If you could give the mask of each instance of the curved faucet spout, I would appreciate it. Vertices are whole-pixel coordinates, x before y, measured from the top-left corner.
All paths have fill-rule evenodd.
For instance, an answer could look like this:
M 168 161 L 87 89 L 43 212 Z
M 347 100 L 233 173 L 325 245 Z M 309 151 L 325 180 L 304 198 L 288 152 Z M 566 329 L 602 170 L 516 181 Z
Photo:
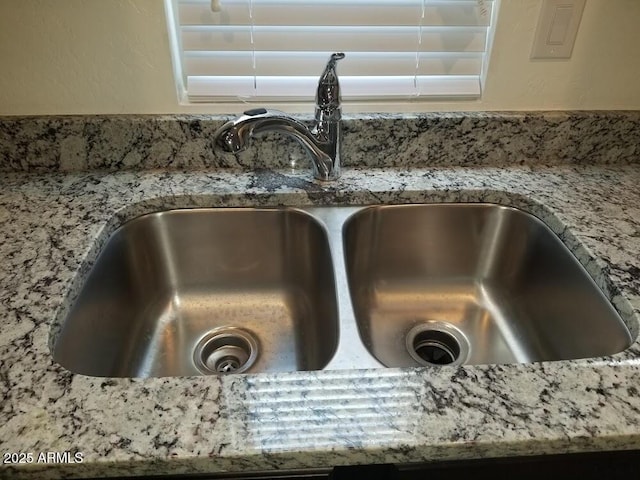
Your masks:
M 271 131 L 281 133 L 295 138 L 302 146 L 311 159 L 314 177 L 321 180 L 333 180 L 338 177 L 340 168 L 339 148 L 341 141 L 341 131 L 339 121 L 324 123 L 320 129 L 317 125 L 312 131 L 302 123 L 283 112 L 275 110 L 255 109 L 246 112 L 240 117 L 225 124 L 215 133 L 215 146 L 226 152 L 237 153 L 247 148 L 250 143 L 250 139 L 257 135 Z

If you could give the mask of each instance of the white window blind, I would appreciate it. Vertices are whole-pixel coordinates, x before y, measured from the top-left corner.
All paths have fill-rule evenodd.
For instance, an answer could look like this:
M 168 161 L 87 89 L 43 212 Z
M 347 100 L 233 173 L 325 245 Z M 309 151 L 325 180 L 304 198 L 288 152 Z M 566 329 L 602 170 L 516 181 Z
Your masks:
M 480 97 L 483 74 L 486 68 L 492 30 L 495 20 L 498 0 L 219 0 L 220 11 L 212 11 L 211 0 L 167 0 L 167 10 L 178 54 L 173 57 L 189 100 L 195 102 L 237 99 L 292 100 L 313 99 L 318 79 L 331 52 L 345 52 L 346 58 L 337 65 L 344 99 L 369 99 L 421 97 Z

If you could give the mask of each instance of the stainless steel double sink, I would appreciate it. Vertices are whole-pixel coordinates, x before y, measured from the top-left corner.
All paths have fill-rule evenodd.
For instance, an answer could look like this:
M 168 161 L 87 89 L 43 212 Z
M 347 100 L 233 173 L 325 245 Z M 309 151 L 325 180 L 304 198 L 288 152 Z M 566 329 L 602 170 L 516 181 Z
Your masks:
M 522 210 L 491 204 L 425 204 L 395 206 L 177 210 L 148 214 L 125 223 L 110 236 L 67 314 L 53 343 L 53 359 L 72 372 L 94 376 L 143 377 L 309 370 L 516 363 L 600 357 L 617 353 L 629 347 L 633 340 L 628 328 L 576 258 L 543 222 Z

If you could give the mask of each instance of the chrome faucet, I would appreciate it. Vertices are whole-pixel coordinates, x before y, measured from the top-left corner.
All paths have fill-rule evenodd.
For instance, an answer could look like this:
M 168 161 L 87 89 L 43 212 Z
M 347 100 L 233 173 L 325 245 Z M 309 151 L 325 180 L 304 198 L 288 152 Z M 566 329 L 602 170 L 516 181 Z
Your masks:
M 214 137 L 214 146 L 226 152 L 236 153 L 245 150 L 249 145 L 249 139 L 258 134 L 270 131 L 276 131 L 293 137 L 300 143 L 311 159 L 314 178 L 325 181 L 337 179 L 340 173 L 340 161 L 342 144 L 340 87 L 336 70 L 336 63 L 345 57 L 345 53 L 333 53 L 330 58 L 319 80 L 316 96 L 315 122 L 311 129 L 282 111 L 259 108 L 245 111 L 243 115 L 227 123 L 217 130 Z

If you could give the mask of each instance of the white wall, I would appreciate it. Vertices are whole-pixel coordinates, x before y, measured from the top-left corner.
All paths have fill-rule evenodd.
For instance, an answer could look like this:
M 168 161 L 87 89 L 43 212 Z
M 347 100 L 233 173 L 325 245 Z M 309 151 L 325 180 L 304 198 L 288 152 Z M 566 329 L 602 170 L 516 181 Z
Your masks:
M 115 113 L 235 112 L 242 109 L 239 105 L 183 107 L 178 104 L 172 74 L 163 3 L 158 0 L 0 0 L 0 115 Z M 542 0 L 503 0 L 486 89 L 482 100 L 451 103 L 389 104 L 368 106 L 373 111 L 606 109 L 640 109 L 640 0 L 588 0 L 572 58 L 568 61 L 531 61 L 529 57 L 537 19 Z M 287 105 L 289 111 L 310 111 L 310 105 Z

